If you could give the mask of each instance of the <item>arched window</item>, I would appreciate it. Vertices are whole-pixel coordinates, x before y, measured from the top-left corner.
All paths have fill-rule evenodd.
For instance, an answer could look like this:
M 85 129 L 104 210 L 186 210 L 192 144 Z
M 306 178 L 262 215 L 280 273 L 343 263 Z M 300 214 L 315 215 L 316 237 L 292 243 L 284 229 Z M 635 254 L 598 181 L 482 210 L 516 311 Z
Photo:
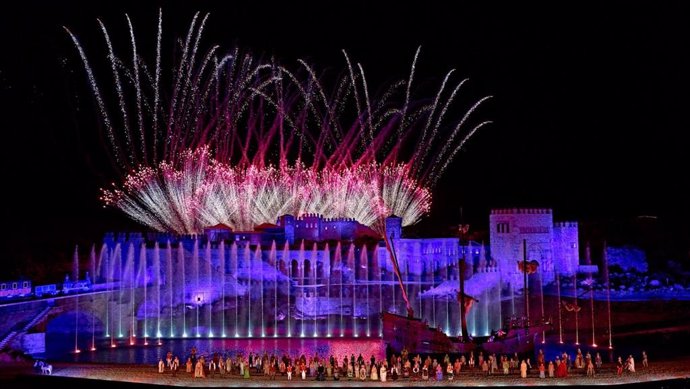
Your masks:
M 297 261 L 298 260 L 292 260 L 291 263 L 291 271 L 290 276 L 293 277 L 293 278 L 298 276 L 299 274 L 299 265 Z
M 309 260 L 305 260 L 304 262 L 303 269 L 304 278 L 305 280 L 310 278 L 312 272 L 311 271 L 311 264 Z

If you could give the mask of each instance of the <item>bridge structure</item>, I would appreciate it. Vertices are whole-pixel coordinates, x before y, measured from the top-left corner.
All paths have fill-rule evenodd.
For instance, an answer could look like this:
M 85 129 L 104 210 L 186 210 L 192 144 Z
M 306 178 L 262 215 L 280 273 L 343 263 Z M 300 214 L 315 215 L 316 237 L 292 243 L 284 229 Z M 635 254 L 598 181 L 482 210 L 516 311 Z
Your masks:
M 75 338 L 75 349 L 77 343 L 84 344 L 84 339 L 79 340 L 75 337 L 86 337 L 86 334 L 95 335 L 96 338 L 103 338 L 109 329 L 107 328 L 108 316 L 116 312 L 120 313 L 119 320 L 125 323 L 136 323 L 135 316 L 142 301 L 141 293 L 125 293 L 122 300 L 112 298 L 113 292 L 104 288 L 100 290 L 90 291 L 74 294 L 54 296 L 17 301 L 7 301 L 0 304 L 0 315 L 4 320 L 0 321 L 0 353 L 12 350 L 20 351 L 28 355 L 43 354 L 46 350 L 46 336 L 47 332 L 56 333 Z M 129 300 L 130 296 L 134 296 L 134 304 Z

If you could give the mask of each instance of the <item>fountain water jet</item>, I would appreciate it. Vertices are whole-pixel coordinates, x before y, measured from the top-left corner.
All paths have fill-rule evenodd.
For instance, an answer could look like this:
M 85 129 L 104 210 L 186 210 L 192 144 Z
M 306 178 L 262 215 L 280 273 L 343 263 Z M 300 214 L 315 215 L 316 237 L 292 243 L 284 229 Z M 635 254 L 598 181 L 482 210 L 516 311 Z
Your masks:
M 139 280 L 139 282 L 143 283 L 143 289 L 144 297 L 143 301 L 144 307 L 144 324 L 143 329 L 144 341 L 144 345 L 148 345 L 148 310 L 147 291 L 148 287 L 147 270 L 147 262 L 146 247 L 143 242 L 140 247 L 139 266 L 138 276 L 135 279 L 134 289 L 137 285 L 136 280 Z M 136 332 L 136 323 L 133 327 Z M 136 314 L 135 319 L 136 321 Z
M 226 333 L 225 316 L 226 309 L 225 302 L 225 294 L 226 272 L 225 244 L 225 242 L 221 241 L 219 245 L 218 254 L 219 271 L 221 279 L 221 309 L 222 313 L 221 320 L 221 334 L 224 339 L 228 333 Z
M 192 259 L 192 271 L 194 283 L 194 292 L 193 301 L 196 307 L 196 328 L 195 332 L 197 337 L 201 337 L 200 329 L 199 324 L 199 313 L 201 302 L 198 297 L 200 285 L 199 275 L 200 271 L 199 266 L 199 243 L 197 238 L 194 241 Z
M 90 269 L 91 277 L 93 277 L 93 284 L 97 283 L 96 268 L 96 260 L 95 245 L 92 245 L 90 253 L 89 267 Z M 95 342 L 95 316 L 92 316 L 91 319 L 92 329 L 91 346 L 90 351 L 96 351 Z M 90 303 L 92 312 L 94 309 L 94 298 L 92 294 Z M 86 277 L 87 279 L 90 277 Z
M 213 332 L 212 309 L 213 295 L 211 292 L 213 285 L 213 276 L 212 263 L 210 241 L 206 245 L 204 260 L 206 263 L 206 279 L 205 292 L 201 295 L 205 297 L 204 301 L 208 306 L 208 317 L 207 321 L 208 331 L 208 336 L 213 338 L 214 334 Z
M 172 246 L 170 241 L 168 238 L 166 248 L 166 262 L 167 266 L 166 271 L 166 278 L 165 283 L 168 293 L 169 300 L 169 304 L 168 308 L 170 312 L 169 335 L 171 338 L 174 337 L 174 315 L 173 292 L 174 292 L 173 285 L 174 282 L 173 277 L 173 273 Z
M 156 336 L 159 342 L 162 336 L 161 329 L 161 271 L 160 250 L 158 242 L 155 242 L 154 246 L 153 261 L 153 280 L 155 287 L 156 315 Z
M 182 309 L 183 328 L 182 337 L 187 339 L 188 335 L 187 331 L 186 312 L 186 299 L 187 287 L 185 273 L 186 269 L 185 264 L 185 255 L 184 248 L 182 242 L 178 243 L 177 256 L 177 261 L 179 269 L 178 273 L 180 277 L 181 292 L 180 301 L 180 305 Z
M 353 242 L 349 249 L 347 259 L 347 265 L 351 275 L 352 279 L 351 281 L 352 299 L 351 317 L 353 336 L 358 337 L 358 327 L 357 317 L 355 313 L 357 301 L 356 300 L 356 296 L 357 292 L 356 287 L 356 275 L 355 254 L 355 247 Z

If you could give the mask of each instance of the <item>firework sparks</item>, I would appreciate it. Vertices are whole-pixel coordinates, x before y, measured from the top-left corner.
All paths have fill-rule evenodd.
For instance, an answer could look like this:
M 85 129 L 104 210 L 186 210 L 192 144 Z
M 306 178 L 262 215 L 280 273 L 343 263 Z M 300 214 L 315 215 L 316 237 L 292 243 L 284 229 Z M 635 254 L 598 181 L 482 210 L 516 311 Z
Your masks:
M 114 157 L 125 172 L 122 182 L 102 191 L 102 201 L 154 230 L 197 234 L 206 226 L 223 223 L 238 229 L 248 229 L 265 222 L 274 222 L 282 214 L 316 213 L 328 218 L 348 217 L 382 232 L 384 218 L 392 214 L 402 217 L 404 226 L 416 223 L 431 207 L 430 189 L 469 137 L 488 122 L 467 125 L 472 115 L 488 96 L 468 106 L 460 122 L 448 122 L 447 117 L 465 80 L 453 81 L 453 70 L 447 74 L 429 106 L 416 102 L 412 95 L 419 50 L 415 53 L 408 80 L 393 83 L 379 99 L 372 95 L 361 64 L 352 62 L 344 51 L 346 71 L 334 81 L 331 94 L 322 80 L 326 78 L 301 59 L 295 72 L 273 61 L 261 62 L 236 50 L 222 57 L 216 45 L 204 53 L 199 47 L 208 16 L 195 15 L 175 57 L 180 60 L 168 71 L 161 63 L 162 16 L 160 12 L 153 75 L 137 50 L 133 22 L 127 18 L 131 59 L 117 58 L 106 25 L 98 21 L 106 43 L 113 83 L 112 101 L 120 115 L 110 114 L 108 94 L 104 94 L 76 36 L 67 30 L 83 62 L 102 117 Z M 172 90 L 161 90 L 167 79 Z M 128 123 L 136 117 L 136 126 Z

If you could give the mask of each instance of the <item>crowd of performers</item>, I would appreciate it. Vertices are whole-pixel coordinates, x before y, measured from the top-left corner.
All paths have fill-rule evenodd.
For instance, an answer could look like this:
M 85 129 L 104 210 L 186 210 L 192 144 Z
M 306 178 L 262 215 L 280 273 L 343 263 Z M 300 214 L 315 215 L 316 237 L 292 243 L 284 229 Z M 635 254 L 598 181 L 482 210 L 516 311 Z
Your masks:
M 566 352 L 548 362 L 540 349 L 533 366 L 529 358 L 520 358 L 516 352 L 513 356 L 492 354 L 485 356 L 482 352 L 458 355 L 454 360 L 447 354 L 440 360 L 431 356 L 422 357 L 418 354 L 412 357 L 405 349 L 399 356 L 394 354 L 388 359 L 381 360 L 372 355 L 368 360 L 361 355 L 321 357 L 317 354 L 308 358 L 304 355 L 292 357 L 286 354 L 281 357 L 274 355 L 249 353 L 248 355 L 238 354 L 233 357 L 217 353 L 197 356 L 197 349 L 193 348 L 184 362 L 170 352 L 158 362 L 158 373 L 171 372 L 175 376 L 182 369 L 193 377 L 202 378 L 212 375 L 228 376 L 232 375 L 248 378 L 254 375 L 262 375 L 273 380 L 279 375 L 290 380 L 367 380 L 384 382 L 397 379 L 451 381 L 464 370 L 476 371 L 488 376 L 500 374 L 506 375 L 517 374 L 526 379 L 529 371 L 537 370 L 540 378 L 553 377 L 565 377 L 573 373 L 573 369 L 580 374 L 584 371 L 587 376 L 594 377 L 602 368 L 603 363 L 600 354 L 596 353 L 594 357 L 588 352 L 584 355 L 578 348 L 576 356 L 572 358 Z M 619 356 L 616 365 L 616 374 L 621 375 L 625 372 L 635 373 L 635 361 L 631 354 L 625 361 Z M 642 363 L 644 367 L 648 366 L 647 354 L 642 351 Z

